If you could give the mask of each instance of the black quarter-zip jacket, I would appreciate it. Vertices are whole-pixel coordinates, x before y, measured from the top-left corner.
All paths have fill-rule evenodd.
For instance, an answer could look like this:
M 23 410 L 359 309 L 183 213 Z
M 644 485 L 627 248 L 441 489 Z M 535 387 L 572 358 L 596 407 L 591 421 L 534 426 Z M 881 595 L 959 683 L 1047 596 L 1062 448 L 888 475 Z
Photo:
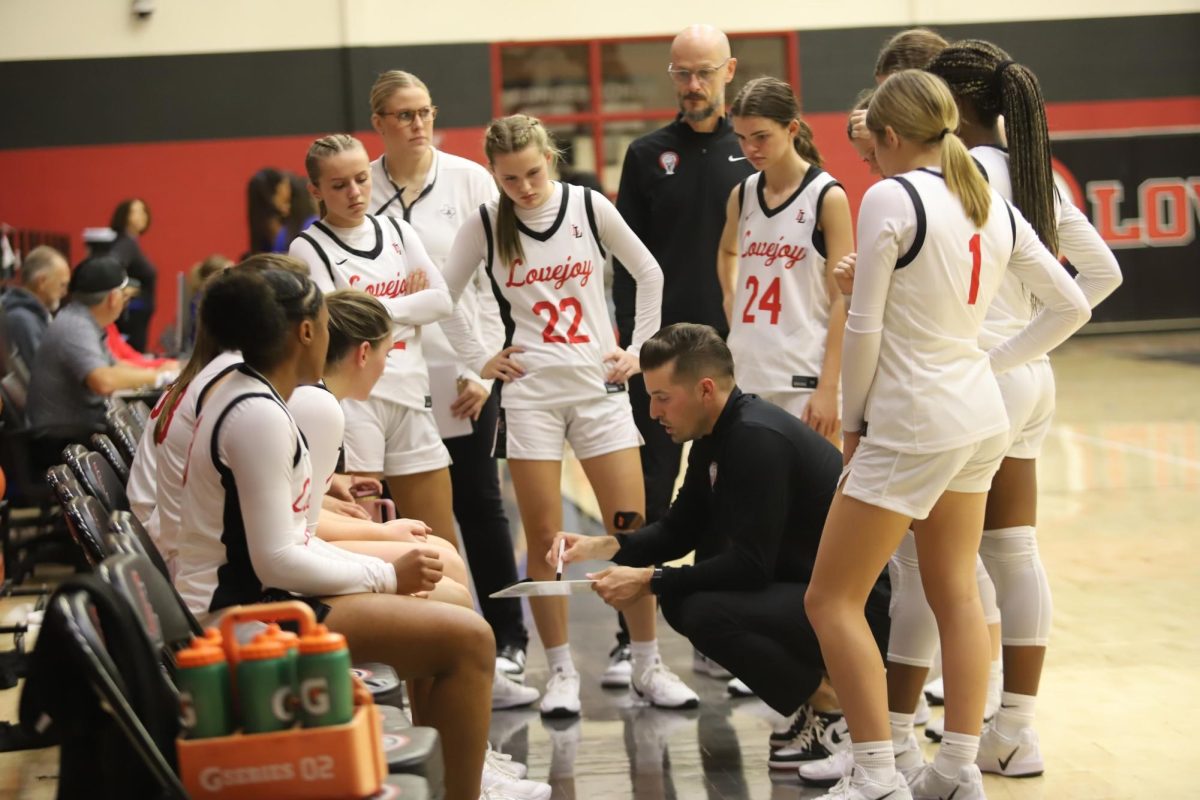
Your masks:
M 823 527 L 842 467 L 840 452 L 824 438 L 784 410 L 760 398 L 734 389 L 711 433 L 693 441 L 683 485 L 665 517 L 630 534 L 617 536 L 621 548 L 612 560 L 619 565 L 642 567 L 677 559 L 698 548 L 713 555 L 691 566 L 664 569 L 661 592 L 664 596 L 703 591 L 755 591 L 775 582 L 806 583 L 810 580 Z
M 679 115 L 674 122 L 634 141 L 626 152 L 616 205 L 626 222 L 653 254 L 665 274 L 661 326 L 680 322 L 711 324 L 724 337 L 728 332 L 716 270 L 718 246 L 725 221 L 725 206 L 733 186 L 755 171 L 743 155 L 727 117 L 722 117 L 713 133 L 697 133 Z M 615 262 L 612 292 L 621 347 L 630 345 L 634 324 L 636 284 L 619 262 Z

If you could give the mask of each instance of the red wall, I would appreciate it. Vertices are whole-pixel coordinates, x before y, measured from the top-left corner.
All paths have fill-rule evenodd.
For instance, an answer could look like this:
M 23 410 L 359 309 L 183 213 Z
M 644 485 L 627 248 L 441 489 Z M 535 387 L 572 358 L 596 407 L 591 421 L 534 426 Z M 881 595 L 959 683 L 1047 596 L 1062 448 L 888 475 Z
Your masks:
M 247 249 L 245 186 L 250 176 L 261 167 L 272 166 L 302 173 L 304 154 L 313 136 L 286 137 L 0 151 L 0 169 L 4 190 L 0 197 L 0 220 L 16 227 L 70 233 L 76 262 L 83 255 L 82 228 L 106 224 L 117 201 L 134 194 L 145 198 L 153 212 L 153 227 L 143 241 L 144 250 L 160 271 L 158 311 L 154 323 L 154 338 L 174 317 L 174 276 L 213 252 L 236 258 Z M 1052 131 L 1058 132 L 1200 125 L 1200 96 L 1180 99 L 1051 104 L 1048 109 Z M 846 140 L 844 113 L 807 115 L 830 172 L 843 181 L 855 210 L 862 195 L 873 180 Z M 477 160 L 481 159 L 482 129 L 460 128 L 440 131 L 443 150 Z M 372 131 L 361 135 L 371 153 L 378 153 L 382 145 Z
M 85 227 L 106 226 L 116 204 L 128 196 L 142 196 L 151 208 L 153 225 L 142 241 L 143 250 L 159 270 L 158 307 L 152 326 L 152 342 L 175 317 L 175 276 L 214 252 L 236 259 L 248 249 L 245 196 L 247 180 L 260 168 L 271 166 L 303 174 L 303 158 L 314 136 L 283 137 L 13 150 L 0 151 L 0 171 L 4 188 L 0 196 L 0 220 L 14 227 L 68 233 L 72 239 L 72 260 L 77 263 L 86 252 L 81 236 Z M 441 145 L 447 152 L 478 159 L 482 151 L 482 128 L 441 131 Z M 358 134 L 373 155 L 381 150 L 380 140 L 373 131 Z

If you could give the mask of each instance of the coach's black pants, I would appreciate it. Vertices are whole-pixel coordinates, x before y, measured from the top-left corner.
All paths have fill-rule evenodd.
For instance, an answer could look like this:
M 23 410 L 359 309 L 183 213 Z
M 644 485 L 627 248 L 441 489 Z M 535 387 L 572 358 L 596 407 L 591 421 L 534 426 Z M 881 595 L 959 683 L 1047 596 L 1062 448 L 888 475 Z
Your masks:
M 497 461 L 491 454 L 498 417 L 499 395 L 494 392 L 485 404 L 472 434 L 443 440 L 453 460 L 450 470 L 453 493 L 453 510 L 460 528 L 464 547 L 483 616 L 492 628 L 498 648 L 510 645 L 525 649 L 528 639 L 519 598 L 491 600 L 488 595 L 517 581 L 518 575 L 509 523 L 503 506 Z
M 825 670 L 818 639 L 805 613 L 804 599 L 807 583 L 773 583 L 758 591 L 707 591 L 659 599 L 665 618 L 672 627 L 691 641 L 695 648 L 742 680 L 768 705 L 781 714 L 790 715 L 809 699 L 819 686 Z M 889 624 L 886 593 L 873 593 L 867 605 L 867 619 L 882 654 L 886 652 Z

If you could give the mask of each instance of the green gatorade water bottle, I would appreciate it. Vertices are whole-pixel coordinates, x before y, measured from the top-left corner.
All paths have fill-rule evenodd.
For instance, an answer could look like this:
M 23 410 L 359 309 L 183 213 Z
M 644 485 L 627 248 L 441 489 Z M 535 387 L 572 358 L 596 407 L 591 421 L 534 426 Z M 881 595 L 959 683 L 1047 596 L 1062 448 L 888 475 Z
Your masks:
M 285 631 L 276 623 L 268 624 L 267 633 L 271 636 L 285 645 L 285 655 L 283 668 L 288 682 L 292 689 L 294 703 L 298 703 L 298 665 L 300 653 L 298 635 L 289 631 Z
M 295 721 L 295 709 L 291 686 L 287 679 L 286 668 L 286 645 L 266 631 L 257 635 L 250 644 L 241 647 L 239 653 L 241 661 L 238 665 L 238 686 L 243 729 L 245 733 L 259 733 L 283 730 L 292 726 Z
M 204 640 L 196 638 L 191 646 L 176 653 L 176 673 L 182 708 L 182 719 L 188 738 L 197 739 L 230 735 L 234 726 L 231 704 L 228 666 L 223 651 L 208 644 Z
M 351 663 L 344 636 L 329 631 L 325 626 L 318 624 L 311 633 L 300 638 L 299 674 L 302 724 L 306 727 L 317 727 L 349 723 L 353 715 L 353 689 L 350 671 Z

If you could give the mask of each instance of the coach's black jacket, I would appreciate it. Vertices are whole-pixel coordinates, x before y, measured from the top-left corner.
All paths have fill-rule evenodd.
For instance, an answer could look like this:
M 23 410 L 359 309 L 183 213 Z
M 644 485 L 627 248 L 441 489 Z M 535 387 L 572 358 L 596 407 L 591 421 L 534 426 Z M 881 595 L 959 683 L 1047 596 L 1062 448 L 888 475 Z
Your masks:
M 725 220 L 726 203 L 733 187 L 755 171 L 743 155 L 728 120 L 722 117 L 713 133 L 698 133 L 679 117 L 672 123 L 634 141 L 626 151 L 616 205 L 626 222 L 652 253 L 664 272 L 661 326 L 681 322 L 709 324 L 725 337 L 728 332 L 716 270 L 716 258 Z M 619 262 L 615 260 L 612 292 L 621 347 L 629 346 L 634 328 L 636 283 Z
M 628 535 L 617 535 L 621 546 L 613 562 L 628 566 L 647 566 L 677 559 L 694 550 L 714 554 L 693 566 L 663 569 L 661 595 L 672 596 L 705 590 L 754 591 L 774 582 L 809 583 L 824 522 L 842 469 L 841 453 L 825 439 L 783 409 L 735 387 L 711 434 L 692 443 L 684 484 L 665 517 Z M 886 577 L 876 589 L 887 592 Z

